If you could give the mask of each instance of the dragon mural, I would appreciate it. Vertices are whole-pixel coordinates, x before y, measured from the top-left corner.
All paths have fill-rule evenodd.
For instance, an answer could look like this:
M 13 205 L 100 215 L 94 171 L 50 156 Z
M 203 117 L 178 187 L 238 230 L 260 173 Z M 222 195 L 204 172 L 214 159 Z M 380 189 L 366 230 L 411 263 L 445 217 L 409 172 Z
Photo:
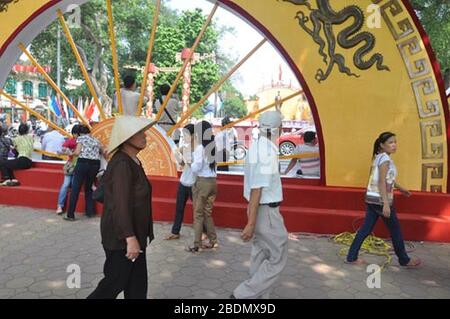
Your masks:
M 8 6 L 12 3 L 16 3 L 20 0 L 0 0 L 0 13 L 5 11 L 5 13 L 8 9 Z
M 327 79 L 331 73 L 335 64 L 337 65 L 340 72 L 351 76 L 360 77 L 349 69 L 346 65 L 345 59 L 343 55 L 336 52 L 337 43 L 342 49 L 351 49 L 363 43 L 365 44 L 357 49 L 353 56 L 353 62 L 356 67 L 361 70 L 366 70 L 376 65 L 377 70 L 383 70 L 390 71 L 389 67 L 383 64 L 383 55 L 379 53 L 372 54 L 368 59 L 364 57 L 374 49 L 376 40 L 373 34 L 369 32 L 361 31 L 365 21 L 364 13 L 357 5 L 351 5 L 346 7 L 339 11 L 335 11 L 330 4 L 330 0 L 316 0 L 317 5 L 317 9 L 313 9 L 309 0 L 280 0 L 282 1 L 306 7 L 310 12 L 308 17 L 303 10 L 298 11 L 295 17 L 298 21 L 301 28 L 308 33 L 319 46 L 319 53 L 323 58 L 324 63 L 328 65 L 326 70 L 319 68 L 315 77 L 319 83 Z M 336 37 L 332 26 L 340 25 L 353 18 L 354 22 L 350 25 L 339 32 Z M 312 27 L 308 26 L 308 22 L 311 22 Z M 324 53 L 327 46 L 328 53 Z M 324 39 L 321 33 L 323 28 Z

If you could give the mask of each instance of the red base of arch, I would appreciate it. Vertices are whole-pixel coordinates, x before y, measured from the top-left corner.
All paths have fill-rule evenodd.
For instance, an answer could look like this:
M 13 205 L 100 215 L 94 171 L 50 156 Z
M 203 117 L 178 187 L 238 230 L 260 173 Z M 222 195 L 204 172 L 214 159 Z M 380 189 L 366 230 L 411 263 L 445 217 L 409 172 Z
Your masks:
M 290 232 L 309 232 L 323 234 L 335 234 L 346 231 L 353 231 L 360 226 L 364 215 L 364 190 L 355 188 L 321 187 L 318 181 L 310 180 L 286 179 L 283 181 L 284 201 L 281 210 L 287 227 Z M 431 241 L 450 242 L 450 194 L 424 193 L 416 192 L 411 198 L 396 197 L 397 210 L 401 221 L 403 233 L 406 240 L 422 240 Z M 32 169 L 24 171 L 17 171 L 16 177 L 21 181 L 22 185 L 18 187 L 3 187 L 0 196 L 0 204 L 50 209 L 56 209 L 57 196 L 63 177 L 61 164 L 52 164 L 36 163 Z M 218 179 L 218 196 L 215 203 L 213 216 L 216 225 L 220 227 L 243 228 L 246 222 L 246 203 L 242 196 L 242 176 L 220 175 Z M 154 220 L 172 222 L 174 217 L 176 193 L 178 182 L 176 178 L 156 177 L 150 177 L 153 187 L 153 202 Z M 380 221 L 375 230 L 375 235 L 388 238 L 388 232 Z M 189 201 L 184 219 L 185 223 L 192 223 L 192 208 Z M 84 198 L 82 193 L 77 208 L 78 212 L 84 212 Z M 97 211 L 101 213 L 101 206 L 97 205 Z

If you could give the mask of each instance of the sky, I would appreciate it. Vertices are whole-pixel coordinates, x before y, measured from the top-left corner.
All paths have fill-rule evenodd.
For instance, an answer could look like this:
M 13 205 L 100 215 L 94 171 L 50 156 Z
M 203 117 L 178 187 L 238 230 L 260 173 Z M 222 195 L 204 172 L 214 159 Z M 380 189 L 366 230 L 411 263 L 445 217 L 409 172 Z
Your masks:
M 272 78 L 276 81 L 278 79 L 280 64 L 282 68 L 283 81 L 288 84 L 291 80 L 293 85 L 299 86 L 298 82 L 287 64 L 282 57 L 270 43 L 266 42 L 250 59 L 246 61 L 232 77 L 231 79 L 233 83 L 244 95 L 248 96 L 257 93 L 262 86 L 266 85 L 270 85 Z M 228 11 L 222 7 L 219 7 L 214 16 L 214 21 L 219 25 L 232 26 L 235 30 L 234 34 L 229 34 L 221 39 L 219 45 L 222 51 L 228 53 L 238 61 L 242 58 L 260 42 L 263 38 L 260 33 L 244 20 Z M 205 15 L 209 14 L 213 7 L 212 3 L 206 0 L 168 0 L 164 3 L 169 7 L 180 11 L 198 8 L 202 9 Z

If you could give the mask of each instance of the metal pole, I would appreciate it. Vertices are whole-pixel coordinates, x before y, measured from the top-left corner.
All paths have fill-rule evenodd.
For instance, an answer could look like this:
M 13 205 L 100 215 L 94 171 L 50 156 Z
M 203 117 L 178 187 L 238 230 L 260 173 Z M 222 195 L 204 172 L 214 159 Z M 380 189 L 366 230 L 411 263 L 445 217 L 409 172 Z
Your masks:
M 57 86 L 60 87 L 61 87 L 61 73 L 60 75 L 61 69 L 61 30 L 59 25 L 58 24 L 57 33 Z

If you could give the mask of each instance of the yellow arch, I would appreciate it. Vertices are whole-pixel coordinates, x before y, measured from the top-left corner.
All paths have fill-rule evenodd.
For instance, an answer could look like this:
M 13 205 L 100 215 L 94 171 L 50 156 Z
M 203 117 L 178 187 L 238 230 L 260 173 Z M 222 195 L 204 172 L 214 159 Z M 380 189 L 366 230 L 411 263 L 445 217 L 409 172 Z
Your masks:
M 414 190 L 447 192 L 448 171 L 448 106 L 437 64 L 424 40 L 422 30 L 406 0 L 306 0 L 278 1 L 218 0 L 221 6 L 237 13 L 245 18 L 267 36 L 283 55 L 299 78 L 313 108 L 315 121 L 321 133 L 322 159 L 325 185 L 364 187 L 367 180 L 372 142 L 380 132 L 390 130 L 397 133 L 400 148 L 395 158 L 400 174 L 400 183 Z M 18 56 L 17 40 L 27 44 L 51 21 L 55 20 L 58 7 L 65 13 L 69 0 L 20 0 L 9 5 L 8 10 L 0 13 L 0 87 Z M 365 45 L 363 41 L 345 48 L 334 40 L 336 46 L 335 53 L 343 57 L 349 70 L 360 77 L 350 76 L 339 71 L 335 64 L 329 75 L 319 83 L 316 78 L 318 69 L 326 70 L 331 56 L 328 51 L 334 36 L 327 37 L 323 29 L 327 22 L 333 23 L 333 19 L 357 11 L 356 6 L 365 13 L 366 19 L 360 30 L 351 36 L 344 37 L 345 41 L 359 34 L 371 34 L 375 40 L 374 47 L 363 56 L 364 61 L 378 53 L 383 57 L 382 65 L 388 66 L 390 71 L 378 70 L 376 66 L 365 69 L 359 69 L 353 59 L 356 53 Z M 318 22 L 322 28 L 317 38 L 302 28 L 296 15 L 300 10 L 309 20 L 310 29 L 314 16 L 319 16 Z M 381 13 L 381 28 L 369 28 L 366 9 L 377 3 Z M 340 23 L 332 24 L 335 38 L 352 24 L 353 19 L 349 16 Z M 328 57 L 327 63 L 319 52 L 320 40 L 325 41 L 324 52 Z M 352 7 L 353 11 L 343 11 L 345 7 Z M 70 0 L 70 4 L 86 2 Z M 323 13 L 329 4 L 328 15 Z

